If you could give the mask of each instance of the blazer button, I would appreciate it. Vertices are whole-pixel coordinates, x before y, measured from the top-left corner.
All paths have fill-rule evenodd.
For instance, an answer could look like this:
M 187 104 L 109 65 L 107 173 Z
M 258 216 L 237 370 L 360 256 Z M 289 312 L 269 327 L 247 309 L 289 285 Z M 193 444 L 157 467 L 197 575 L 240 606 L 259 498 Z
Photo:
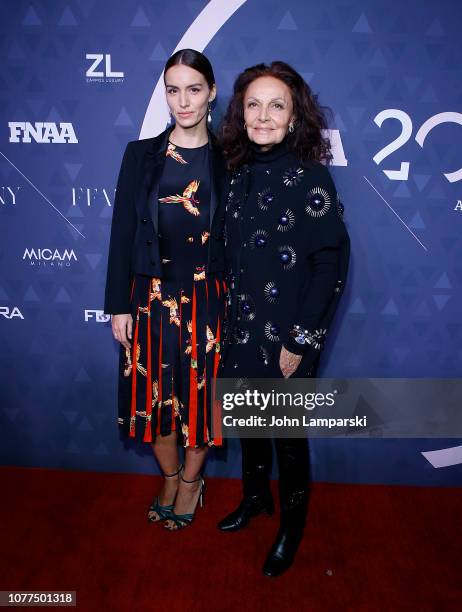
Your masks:
M 145 218 L 144 218 L 140 221 L 144 224 L 148 223 L 147 222 L 147 219 Z
M 153 240 L 152 242 L 152 240 L 147 240 L 146 243 L 148 246 L 152 245 Z

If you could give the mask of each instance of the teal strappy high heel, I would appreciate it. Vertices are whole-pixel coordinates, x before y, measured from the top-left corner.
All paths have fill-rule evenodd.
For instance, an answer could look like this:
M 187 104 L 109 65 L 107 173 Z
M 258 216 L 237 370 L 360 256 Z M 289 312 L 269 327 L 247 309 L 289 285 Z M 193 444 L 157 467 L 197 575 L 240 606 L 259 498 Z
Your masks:
M 188 526 L 190 526 L 193 520 L 197 506 L 198 502 L 201 508 L 204 502 L 205 484 L 205 480 L 200 476 L 196 479 L 190 481 L 186 480 L 181 476 L 182 482 L 191 483 L 201 481 L 200 492 L 198 500 L 196 504 L 196 507 L 192 513 L 178 515 L 172 509 L 171 515 L 167 518 L 174 523 L 176 527 L 168 527 L 165 523 L 164 527 L 171 531 L 176 531 Z
M 174 504 L 166 505 L 161 505 L 159 502 L 159 496 L 156 496 L 148 509 L 148 521 L 153 522 L 158 522 L 166 520 L 172 517 L 173 512 Z M 171 474 L 162 474 L 166 478 L 171 478 L 178 475 L 183 469 L 185 465 L 181 464 L 179 468 L 175 473 Z M 149 516 L 149 512 L 156 512 L 159 518 L 157 518 L 154 516 Z

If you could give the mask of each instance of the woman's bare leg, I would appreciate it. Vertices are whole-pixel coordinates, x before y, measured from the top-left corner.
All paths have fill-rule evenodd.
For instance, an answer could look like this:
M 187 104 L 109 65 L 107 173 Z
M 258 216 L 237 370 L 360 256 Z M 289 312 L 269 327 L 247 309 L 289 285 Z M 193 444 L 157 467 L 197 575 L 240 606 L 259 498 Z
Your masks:
M 156 458 L 164 475 L 173 474 L 178 471 L 180 463 L 177 441 L 177 436 L 176 432 L 172 432 L 166 436 L 157 436 L 155 443 L 151 444 L 155 458 Z M 179 481 L 181 475 L 179 474 L 171 478 L 164 478 L 164 482 L 161 490 L 159 494 L 159 505 L 169 505 L 173 503 L 177 492 Z M 158 514 L 154 511 L 149 511 L 148 516 L 151 520 L 160 520 Z
M 183 482 L 185 480 L 189 481 L 196 480 L 199 476 L 207 454 L 208 447 L 195 448 L 187 447 L 185 450 L 185 469 L 183 475 L 184 480 L 180 479 L 174 510 L 175 514 L 187 514 L 191 513 L 195 510 L 200 492 L 201 481 L 189 483 Z M 166 527 L 172 529 L 177 528 L 173 521 L 167 520 Z

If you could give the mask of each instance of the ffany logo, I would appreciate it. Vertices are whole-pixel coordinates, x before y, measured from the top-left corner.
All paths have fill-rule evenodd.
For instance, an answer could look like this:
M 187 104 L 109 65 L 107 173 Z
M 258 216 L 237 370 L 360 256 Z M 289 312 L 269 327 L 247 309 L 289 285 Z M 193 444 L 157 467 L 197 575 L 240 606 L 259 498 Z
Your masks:
M 109 314 L 105 314 L 103 310 L 95 310 L 87 309 L 86 308 L 84 318 L 85 316 L 85 321 L 87 322 L 94 319 L 97 323 L 105 323 L 109 321 L 110 320 L 110 316 Z
M 0 186 L 0 205 L 12 204 L 15 205 L 16 203 L 16 198 L 17 194 L 21 188 L 21 186 L 12 187 L 8 186 Z
M 112 71 L 111 64 L 111 54 L 96 54 L 86 53 L 86 60 L 94 60 L 90 67 L 86 71 L 87 82 L 110 82 L 112 83 L 123 82 L 124 78 L 124 72 L 118 72 Z M 97 70 L 100 66 L 104 69 Z M 104 68 L 101 65 L 104 62 Z
M 10 320 L 14 318 L 19 318 L 23 320 L 24 320 L 24 317 L 21 312 L 19 308 L 17 307 L 16 306 L 10 309 L 9 307 L 5 306 L 0 306 L 0 316 L 2 316 L 7 319 Z
M 77 261 L 77 257 L 73 249 L 70 250 L 66 249 L 60 252 L 58 249 L 40 248 L 36 249 L 32 248 L 26 248 L 23 256 L 23 260 L 29 260 L 30 265 L 43 267 L 48 266 L 65 267 L 69 267 L 72 262 Z
M 48 122 L 35 122 L 34 124 L 27 122 L 9 122 L 10 134 L 9 143 L 30 143 L 34 141 L 41 144 L 51 143 L 56 144 L 74 144 L 78 142 L 72 123 L 59 123 L 59 127 L 56 123 Z
M 116 192 L 116 189 L 108 190 L 104 188 L 72 187 L 72 206 L 83 205 L 89 207 L 93 205 L 112 207 L 112 202 Z

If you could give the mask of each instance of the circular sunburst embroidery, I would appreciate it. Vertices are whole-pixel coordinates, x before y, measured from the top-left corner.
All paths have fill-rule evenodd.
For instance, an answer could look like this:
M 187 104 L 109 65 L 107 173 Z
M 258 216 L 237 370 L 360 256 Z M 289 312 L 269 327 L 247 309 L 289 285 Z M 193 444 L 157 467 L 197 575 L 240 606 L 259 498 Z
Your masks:
M 294 227 L 295 223 L 295 216 L 292 210 L 288 209 L 279 216 L 277 230 L 282 232 L 288 231 Z
M 256 314 L 256 308 L 255 303 L 252 297 L 248 294 L 240 294 L 238 297 L 238 304 L 239 314 L 242 319 L 246 321 L 251 321 L 255 318 Z
M 283 181 L 286 186 L 291 187 L 295 186 L 301 182 L 303 175 L 303 169 L 299 167 L 300 168 L 290 168 L 284 173 L 283 177 Z
M 280 330 L 279 326 L 274 323 L 270 321 L 265 322 L 265 334 L 266 338 L 273 342 L 279 342 L 280 338 L 279 337 Z
M 274 195 L 269 187 L 267 187 L 262 191 L 258 194 L 257 201 L 258 206 L 261 210 L 266 211 L 273 202 L 274 200 Z
M 267 301 L 271 303 L 275 303 L 277 300 L 280 294 L 280 290 L 279 289 L 273 281 L 270 281 L 265 285 L 264 290 L 264 294 Z
M 324 215 L 330 208 L 331 202 L 329 194 L 326 190 L 321 187 L 314 187 L 308 192 L 307 199 L 307 204 L 305 210 L 310 216 L 315 217 L 320 217 Z
M 259 229 L 254 232 L 251 236 L 249 240 L 249 244 L 252 249 L 258 248 L 258 249 L 262 248 L 266 246 L 269 238 L 269 233 L 265 230 Z
M 294 267 L 296 260 L 296 251 L 290 246 L 286 245 L 278 248 L 279 254 L 279 258 L 284 270 L 288 270 Z
M 233 332 L 233 336 L 234 340 L 237 344 L 246 344 L 248 341 L 250 337 L 250 333 L 248 330 L 238 327 L 236 327 Z

